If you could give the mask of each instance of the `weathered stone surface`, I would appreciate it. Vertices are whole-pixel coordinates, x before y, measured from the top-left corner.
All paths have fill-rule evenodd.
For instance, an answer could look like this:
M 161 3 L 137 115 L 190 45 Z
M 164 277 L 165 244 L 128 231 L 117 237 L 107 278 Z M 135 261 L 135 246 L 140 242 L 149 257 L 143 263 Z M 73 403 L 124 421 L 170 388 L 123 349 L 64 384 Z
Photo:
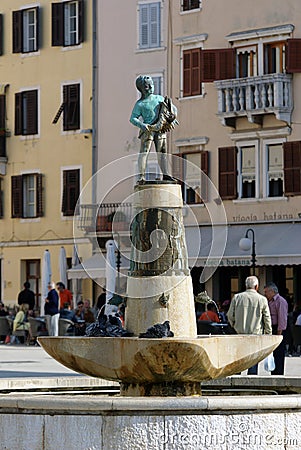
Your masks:
M 269 335 L 258 336 L 252 335 L 224 335 L 222 336 L 208 336 L 195 339 L 166 338 L 160 339 L 118 338 L 110 338 L 40 337 L 39 341 L 45 350 L 58 361 L 73 370 L 93 376 L 121 382 L 128 384 L 137 384 L 171 382 L 193 382 L 224 377 L 242 371 L 261 360 L 275 348 L 281 340 L 281 336 Z

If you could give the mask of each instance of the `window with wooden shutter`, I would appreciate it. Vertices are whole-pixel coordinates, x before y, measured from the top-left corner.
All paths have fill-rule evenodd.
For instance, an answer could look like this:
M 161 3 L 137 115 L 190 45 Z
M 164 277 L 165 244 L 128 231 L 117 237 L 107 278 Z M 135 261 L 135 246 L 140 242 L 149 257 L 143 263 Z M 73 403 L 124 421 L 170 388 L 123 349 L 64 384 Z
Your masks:
M 235 70 L 235 49 L 227 49 L 201 50 L 201 78 L 203 82 L 212 82 L 216 80 L 232 79 L 236 77 Z
M 4 51 L 4 36 L 3 19 L 3 14 L 0 14 L 0 56 L 2 56 Z
M 34 52 L 39 49 L 39 7 L 36 7 L 17 11 L 13 11 L 13 53 L 21 53 Z
M 286 71 L 289 73 L 300 73 L 301 71 L 301 39 L 288 39 L 287 42 L 287 46 L 286 67 Z
M 236 147 L 223 147 L 218 149 L 219 159 L 219 193 L 222 199 L 233 199 L 237 198 L 237 151 Z
M 193 49 L 191 50 L 185 50 L 183 53 L 183 96 L 188 96 L 201 95 L 202 91 L 201 82 L 201 69 L 200 65 L 201 61 L 200 54 L 200 49 Z
M 200 0 L 183 0 L 182 5 L 182 10 L 185 11 L 196 9 L 198 9 L 200 6 Z
M 38 90 L 32 90 L 30 91 L 24 91 L 20 93 L 15 93 L 15 135 L 34 135 L 38 133 Z
M 183 177 L 184 181 L 183 192 L 184 201 L 188 204 L 193 204 L 206 202 L 208 198 L 208 151 L 193 151 L 182 154 L 183 166 Z
M 12 218 L 21 218 L 23 215 L 23 184 L 22 175 L 17 175 L 19 176 L 12 176 L 11 179 L 11 200 L 12 198 L 11 207 L 11 214 Z
M 71 216 L 75 214 L 76 205 L 79 197 L 80 191 L 80 169 L 75 169 L 73 170 L 67 170 L 63 171 L 63 184 L 62 207 L 62 212 L 64 216 Z
M 64 131 L 80 129 L 80 101 L 79 103 L 80 95 L 80 84 L 74 84 L 72 85 L 65 85 L 63 88 L 63 98 L 64 108 L 63 123 L 63 127 Z
M 161 43 L 161 37 L 160 10 L 161 4 L 158 2 L 154 3 L 142 4 L 139 5 L 139 48 L 153 48 L 160 47 Z
M 285 195 L 290 196 L 301 195 L 301 141 L 294 141 L 292 142 L 287 142 L 283 144 L 284 154 L 284 183 Z
M 52 46 L 68 46 L 77 45 L 84 41 L 84 4 L 83 0 L 79 0 L 77 1 L 69 1 L 58 3 L 52 3 Z
M 42 185 L 42 174 L 27 174 L 15 176 L 12 176 L 12 191 L 11 195 L 12 199 L 12 218 L 32 218 L 41 217 L 43 214 Z

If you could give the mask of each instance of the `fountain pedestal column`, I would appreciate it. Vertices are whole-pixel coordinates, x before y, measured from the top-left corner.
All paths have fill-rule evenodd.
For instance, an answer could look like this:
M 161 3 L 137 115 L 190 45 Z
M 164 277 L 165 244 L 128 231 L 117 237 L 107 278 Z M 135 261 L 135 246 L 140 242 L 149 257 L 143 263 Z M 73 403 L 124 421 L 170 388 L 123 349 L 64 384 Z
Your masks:
M 182 212 L 183 206 L 181 188 L 178 183 L 147 182 L 136 186 L 133 201 L 134 217 L 132 223 L 132 241 L 131 264 L 127 287 L 126 329 L 138 335 L 157 323 L 162 323 L 168 320 L 175 337 L 184 337 L 195 338 L 197 334 L 192 282 L 188 265 L 187 253 Z

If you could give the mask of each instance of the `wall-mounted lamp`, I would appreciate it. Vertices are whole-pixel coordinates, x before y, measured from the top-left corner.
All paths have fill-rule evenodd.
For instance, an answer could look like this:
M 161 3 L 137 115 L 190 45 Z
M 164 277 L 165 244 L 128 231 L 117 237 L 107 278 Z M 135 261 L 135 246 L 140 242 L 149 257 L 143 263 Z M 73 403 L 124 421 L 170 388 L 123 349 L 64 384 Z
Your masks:
M 244 251 L 249 251 L 252 247 L 252 254 L 251 252 L 252 262 L 252 271 L 254 276 L 255 274 L 256 260 L 255 241 L 255 233 L 253 229 L 249 228 L 246 232 L 245 237 L 239 240 L 239 247 Z M 248 236 L 249 232 L 251 232 L 252 236 L 252 241 Z

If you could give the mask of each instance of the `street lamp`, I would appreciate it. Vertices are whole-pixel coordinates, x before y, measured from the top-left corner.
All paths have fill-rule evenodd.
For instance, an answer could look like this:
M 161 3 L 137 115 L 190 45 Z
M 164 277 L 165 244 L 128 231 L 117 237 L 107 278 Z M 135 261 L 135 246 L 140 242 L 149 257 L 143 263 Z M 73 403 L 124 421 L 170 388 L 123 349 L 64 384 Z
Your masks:
M 252 254 L 251 252 L 252 262 L 252 271 L 254 276 L 255 274 L 256 257 L 255 244 L 255 233 L 253 229 L 249 228 L 246 232 L 245 237 L 240 240 L 239 242 L 239 246 L 242 250 L 247 251 L 249 251 L 252 247 Z M 248 237 L 249 231 L 252 235 L 252 240 Z

